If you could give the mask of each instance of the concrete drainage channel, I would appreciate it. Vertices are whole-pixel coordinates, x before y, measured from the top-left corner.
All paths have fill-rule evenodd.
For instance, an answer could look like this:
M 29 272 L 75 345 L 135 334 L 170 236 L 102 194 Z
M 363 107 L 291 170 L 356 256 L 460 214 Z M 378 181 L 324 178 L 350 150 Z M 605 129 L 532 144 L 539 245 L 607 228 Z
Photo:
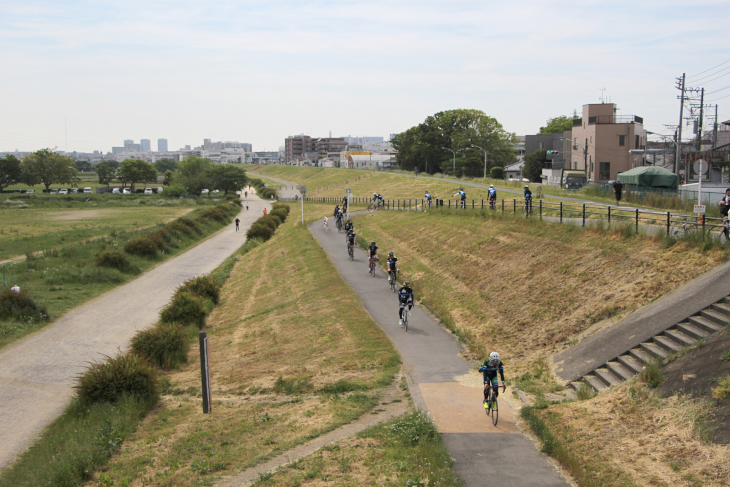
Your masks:
M 577 381 L 570 382 L 568 386 L 576 390 L 580 388 L 582 383 L 586 383 L 594 389 L 599 391 L 624 380 L 628 379 L 641 372 L 644 366 L 656 360 L 664 360 L 672 353 L 691 345 L 723 329 L 730 321 L 730 297 L 726 297 L 692 316 L 622 354 L 590 372 Z

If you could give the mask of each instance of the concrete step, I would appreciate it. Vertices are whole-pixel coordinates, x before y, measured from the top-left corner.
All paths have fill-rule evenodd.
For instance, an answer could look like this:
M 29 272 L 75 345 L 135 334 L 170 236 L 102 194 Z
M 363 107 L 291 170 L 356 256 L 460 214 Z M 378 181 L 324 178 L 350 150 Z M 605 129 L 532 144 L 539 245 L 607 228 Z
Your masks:
M 707 308 L 700 311 L 700 315 L 714 322 L 722 327 L 726 326 L 728 323 L 728 316 L 718 311 Z
M 617 361 L 611 361 L 606 364 L 606 368 L 614 375 L 622 380 L 626 380 L 630 378 L 639 371 L 634 372 Z
M 643 369 L 643 366 L 650 363 L 653 359 L 652 355 L 643 350 L 640 346 L 636 348 L 631 350 L 627 353 L 638 362 Z
M 584 375 L 583 380 L 585 381 L 595 389 L 595 390 L 600 391 L 605 389 L 608 387 L 603 382 L 593 375 L 590 374 L 585 376 Z
M 668 336 L 662 335 L 658 335 L 652 338 L 652 342 L 661 348 L 668 352 L 675 352 L 684 346 L 677 342 Z
M 664 360 L 668 356 L 668 352 L 655 344 L 650 342 L 646 342 L 639 345 L 640 348 L 645 352 L 649 354 L 653 359 L 659 359 Z
M 710 334 L 714 333 L 724 328 L 715 322 L 705 317 L 696 315 L 688 318 L 689 323 L 695 326 L 704 330 Z
M 641 372 L 643 366 L 641 362 L 635 358 L 629 353 L 626 353 L 616 358 L 617 362 L 633 374 L 637 374 Z
M 613 374 L 609 369 L 605 368 L 600 368 L 593 371 L 593 374 L 602 382 L 609 387 L 620 382 L 621 378 Z
M 681 332 L 690 337 L 696 340 L 703 338 L 709 335 L 709 332 L 688 322 L 684 322 L 677 324 L 676 329 Z
M 678 329 L 665 330 L 664 334 L 672 340 L 680 345 L 680 348 L 682 348 L 693 345 L 695 341 L 694 338 L 684 333 Z
M 715 310 L 724 314 L 730 319 L 730 303 L 722 302 L 718 302 L 710 306 L 711 309 Z

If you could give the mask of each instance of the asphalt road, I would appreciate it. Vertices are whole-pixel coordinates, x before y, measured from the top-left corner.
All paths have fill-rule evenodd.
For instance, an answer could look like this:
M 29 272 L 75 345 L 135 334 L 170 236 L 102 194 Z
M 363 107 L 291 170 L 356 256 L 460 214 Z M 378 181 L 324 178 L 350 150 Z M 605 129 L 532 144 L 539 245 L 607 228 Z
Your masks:
M 0 461 L 0 468 L 4 467 L 19 453 L 31 443 L 35 436 L 61 413 L 73 394 L 74 378 L 83 372 L 89 362 L 124 351 L 137 330 L 148 328 L 157 322 L 159 311 L 168 304 L 176 288 L 189 278 L 211 272 L 244 243 L 246 230 L 270 204 L 249 193 L 249 211 L 243 208 L 240 214 L 241 230 L 236 233 L 234 223 L 182 254 L 154 268 L 137 279 L 71 311 L 47 328 L 0 352 Z
M 410 392 L 417 407 L 431 414 L 455 463 L 456 472 L 468 486 L 482 486 L 488 484 L 519 486 L 570 486 L 544 455 L 538 453 L 533 442 L 521 433 L 515 425 L 515 413 L 504 399 L 500 401 L 500 419 L 496 428 L 486 415 L 482 403 L 481 375 L 475 372 L 477 364 L 471 364 L 458 356 L 462 349 L 459 341 L 420 306 L 414 306 L 407 333 L 398 325 L 398 300 L 389 287 L 385 273 L 379 267 L 375 278 L 368 275 L 366 252 L 357 248 L 354 261 L 350 261 L 347 254 L 344 233 L 338 233 L 336 229 L 324 230 L 321 222 L 317 221 L 308 227 L 328 254 L 346 282 L 355 290 L 373 318 L 389 336 L 402 356 L 405 370 L 409 377 Z M 509 382 L 509 367 L 506 376 Z

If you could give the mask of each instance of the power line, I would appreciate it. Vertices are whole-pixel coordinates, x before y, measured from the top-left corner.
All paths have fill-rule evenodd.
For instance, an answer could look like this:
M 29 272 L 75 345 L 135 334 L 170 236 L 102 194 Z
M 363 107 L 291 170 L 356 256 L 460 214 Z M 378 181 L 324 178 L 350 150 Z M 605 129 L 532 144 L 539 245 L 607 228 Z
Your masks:
M 726 98 L 730 97 L 730 95 L 725 95 L 727 96 L 720 97 L 712 100 L 708 100 L 711 102 L 712 102 Z
M 726 64 L 730 63 L 730 60 L 728 60 L 718 65 L 706 70 L 696 74 L 697 75 L 693 75 L 689 76 L 690 78 L 698 76 L 709 71 L 711 71 L 717 68 Z
M 714 76 L 724 71 L 730 70 L 730 66 L 727 67 L 723 69 L 716 72 L 708 75 L 702 78 L 697 79 L 692 81 L 693 84 L 701 81 L 712 76 Z M 730 73 L 726 73 L 725 75 L 719 76 L 721 77 L 726 75 Z M 714 81 L 712 80 L 711 80 L 707 82 Z
M 717 90 L 707 93 L 708 94 L 712 94 L 730 88 L 730 85 L 726 86 Z
M 702 82 L 704 83 L 709 83 L 721 78 L 722 78 L 726 76 L 730 73 L 726 73 L 722 75 L 707 81 Z M 696 83 L 696 81 L 693 81 L 693 83 Z

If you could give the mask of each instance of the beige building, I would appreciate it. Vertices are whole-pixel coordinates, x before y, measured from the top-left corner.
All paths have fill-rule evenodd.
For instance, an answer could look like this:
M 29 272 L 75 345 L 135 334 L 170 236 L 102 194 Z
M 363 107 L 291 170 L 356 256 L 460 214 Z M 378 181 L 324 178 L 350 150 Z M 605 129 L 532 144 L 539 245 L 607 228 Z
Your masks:
M 632 115 L 617 115 L 617 105 L 610 103 L 584 105 L 582 118 L 574 120 L 570 143 L 566 142 L 565 152 L 570 151 L 571 155 L 567 160 L 566 168 L 582 170 L 586 171 L 588 179 L 597 182 L 605 182 L 616 179 L 616 174 L 645 164 L 645 156 L 628 154 L 631 149 L 644 149 L 646 144 L 646 132 L 643 126 L 643 118 Z
M 314 138 L 304 135 L 290 136 L 285 139 L 285 163 L 291 163 L 295 161 L 314 158 L 312 154 L 316 154 L 318 158 L 324 158 L 328 152 L 340 152 L 346 149 L 348 145 L 344 138 Z

